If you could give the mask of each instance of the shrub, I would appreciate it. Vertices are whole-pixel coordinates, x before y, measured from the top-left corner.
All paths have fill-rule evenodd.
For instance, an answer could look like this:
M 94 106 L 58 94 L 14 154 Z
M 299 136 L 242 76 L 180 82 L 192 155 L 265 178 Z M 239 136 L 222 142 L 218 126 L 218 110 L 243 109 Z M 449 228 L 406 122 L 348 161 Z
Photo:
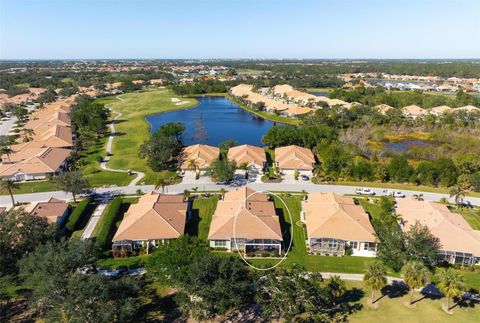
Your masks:
M 86 198 L 78 203 L 77 205 L 68 218 L 66 225 L 65 224 L 66 229 L 72 232 L 79 229 L 79 226 L 82 221 L 82 219 L 88 206 L 90 202 L 90 199 Z
M 103 221 L 102 221 L 100 230 L 97 236 L 97 240 L 99 244 L 102 248 L 107 248 L 111 242 L 111 238 L 112 232 L 117 221 L 117 218 L 120 213 L 122 203 L 122 199 L 119 197 L 115 197 L 112 201 L 108 206 L 103 217 Z
M 103 157 L 101 155 L 97 155 L 95 159 L 98 164 L 99 162 L 99 164 L 103 162 Z

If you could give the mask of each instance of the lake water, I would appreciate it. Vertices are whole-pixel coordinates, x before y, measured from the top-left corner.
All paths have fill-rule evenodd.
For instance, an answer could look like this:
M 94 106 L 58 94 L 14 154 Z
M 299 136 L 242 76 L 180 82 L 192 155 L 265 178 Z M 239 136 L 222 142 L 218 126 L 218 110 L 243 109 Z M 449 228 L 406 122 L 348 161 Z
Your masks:
M 322 96 L 326 97 L 331 93 L 326 91 L 324 92 L 308 92 L 311 94 L 317 96 Z
M 160 126 L 170 122 L 181 122 L 185 125 L 186 130 L 182 138 L 185 145 L 195 144 L 199 143 L 199 138 L 203 138 L 200 143 L 217 146 L 224 141 L 232 139 L 238 144 L 248 144 L 262 146 L 261 139 L 268 129 L 270 129 L 275 123 L 256 116 L 244 110 L 234 103 L 223 97 L 200 97 L 196 99 L 200 102 L 196 107 L 148 116 L 147 119 L 151 126 L 151 132 L 156 131 Z
M 392 142 L 385 143 L 384 146 L 387 149 L 394 150 L 392 151 L 399 152 L 405 152 L 411 148 L 425 146 L 426 146 L 432 143 L 431 142 L 424 140 L 408 139 L 404 139 L 406 140 L 403 140 Z

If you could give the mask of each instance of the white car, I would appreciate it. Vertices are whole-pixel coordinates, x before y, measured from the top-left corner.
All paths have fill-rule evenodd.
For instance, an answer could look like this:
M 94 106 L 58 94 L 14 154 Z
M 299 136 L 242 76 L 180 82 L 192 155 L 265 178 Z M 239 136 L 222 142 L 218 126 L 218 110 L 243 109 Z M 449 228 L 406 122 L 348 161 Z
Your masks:
M 355 193 L 358 195 L 367 195 L 374 196 L 376 193 L 372 190 L 368 188 L 359 188 L 357 189 L 356 189 Z
M 400 191 L 389 190 L 385 189 L 387 190 L 383 190 L 383 194 L 386 196 L 392 196 L 396 198 L 405 198 L 405 194 Z

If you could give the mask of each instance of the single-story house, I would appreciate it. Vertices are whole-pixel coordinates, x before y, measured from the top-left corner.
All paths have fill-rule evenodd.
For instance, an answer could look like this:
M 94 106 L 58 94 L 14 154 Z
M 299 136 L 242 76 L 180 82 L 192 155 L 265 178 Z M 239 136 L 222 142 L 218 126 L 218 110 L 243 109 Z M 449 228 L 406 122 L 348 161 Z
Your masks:
M 402 109 L 402 113 L 406 116 L 415 119 L 419 117 L 426 116 L 424 115 L 428 114 L 427 110 L 424 109 L 416 105 L 409 105 L 411 106 L 407 106 Z
M 438 106 L 431 109 L 430 108 L 430 113 L 434 115 L 439 116 L 444 114 L 449 113 L 453 111 L 453 108 L 450 107 L 445 105 L 441 105 L 443 106 Z
M 400 215 L 402 219 L 401 226 L 403 231 L 408 231 L 417 221 L 421 224 L 427 226 L 432 234 L 439 239 L 441 246 L 441 250 L 439 256 L 439 260 L 443 260 L 453 264 L 454 263 L 465 265 L 474 265 L 480 263 L 480 231 L 473 229 L 460 214 L 454 213 L 445 205 L 428 201 L 419 201 L 413 198 L 397 199 L 397 204 L 396 213 Z
M 463 111 L 468 113 L 475 112 L 480 112 L 480 108 L 476 107 L 472 105 L 468 105 L 466 106 L 460 107 L 453 110 L 453 112 L 459 112 Z
M 184 200 L 183 196 L 179 195 L 169 195 L 154 193 L 142 195 L 137 203 L 131 205 L 125 214 L 123 219 L 114 236 L 112 249 L 117 250 L 125 249 L 130 251 L 139 249 L 143 247 L 147 249 L 147 251 L 151 248 L 167 242 L 168 240 L 175 239 L 184 234 L 186 222 L 189 216 L 190 208 L 190 204 Z
M 294 145 L 290 146 L 275 148 L 275 161 L 276 165 L 280 170 L 282 172 L 288 172 L 297 171 L 301 174 L 305 174 L 310 175 L 314 167 L 315 159 L 313 153 L 310 149 Z
M 246 255 L 253 254 L 269 254 L 278 255 L 282 253 L 282 246 L 283 238 L 279 218 L 275 211 L 275 205 L 265 194 L 257 192 L 249 188 L 245 187 L 237 190 L 227 192 L 222 200 L 218 201 L 217 207 L 213 215 L 208 236 L 210 247 L 226 249 L 228 251 L 240 251 Z
M 243 164 L 247 164 L 249 172 L 257 174 L 262 172 L 265 168 L 267 164 L 267 161 L 264 149 L 260 147 L 249 145 L 242 145 L 238 146 L 232 147 L 228 150 L 227 158 L 232 161 L 235 161 L 238 168 Z
M 389 111 L 393 109 L 395 109 L 391 106 L 386 104 L 381 104 L 374 107 L 380 112 L 380 113 L 384 115 Z
M 66 220 L 70 212 L 70 207 L 65 201 L 57 199 L 52 197 L 46 202 L 33 202 L 27 205 L 22 206 L 18 207 L 31 215 L 36 216 L 42 217 L 46 218 L 49 223 L 53 224 L 62 225 Z
M 356 204 L 352 198 L 338 195 L 332 192 L 326 193 L 317 192 L 309 195 L 308 200 L 303 202 L 302 221 L 306 224 L 307 234 L 306 244 L 310 253 L 324 255 L 342 256 L 346 254 L 347 248 L 351 250 L 353 256 L 358 256 L 375 257 L 376 253 L 376 240 L 373 227 L 370 222 L 368 215 L 361 206 Z
M 10 179 L 16 181 L 44 179 L 49 175 L 56 175 L 65 170 L 68 156 L 72 153 L 70 149 L 47 147 L 49 148 L 34 148 L 22 150 L 9 156 L 3 154 L 1 157 L 2 164 L 0 166 L 0 178 L 5 179 Z
M 213 161 L 219 157 L 220 152 L 219 148 L 207 145 L 200 144 L 196 144 L 184 148 L 181 154 L 181 163 L 180 167 L 183 171 L 188 170 L 199 172 L 205 170 L 210 167 Z

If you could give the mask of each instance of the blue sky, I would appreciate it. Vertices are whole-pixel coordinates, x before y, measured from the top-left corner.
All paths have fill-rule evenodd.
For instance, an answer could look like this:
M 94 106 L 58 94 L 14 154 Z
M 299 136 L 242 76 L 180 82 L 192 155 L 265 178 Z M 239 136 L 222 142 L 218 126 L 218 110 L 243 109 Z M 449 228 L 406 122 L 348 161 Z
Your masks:
M 275 0 L 0 0 L 0 59 L 99 58 L 480 58 L 480 0 Z

